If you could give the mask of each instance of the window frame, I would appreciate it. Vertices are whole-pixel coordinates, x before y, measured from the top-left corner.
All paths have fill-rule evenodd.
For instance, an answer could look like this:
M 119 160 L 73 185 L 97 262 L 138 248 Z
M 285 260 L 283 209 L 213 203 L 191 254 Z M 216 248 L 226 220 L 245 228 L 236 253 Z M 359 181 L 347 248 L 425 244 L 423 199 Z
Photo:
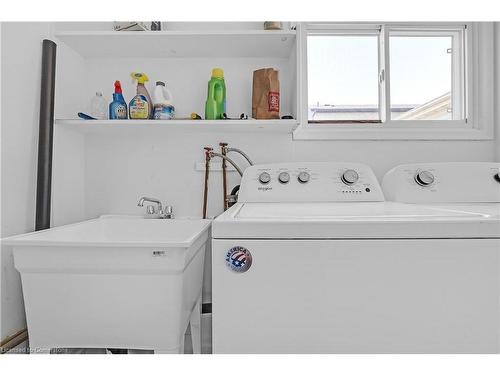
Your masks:
M 293 135 L 296 140 L 353 139 L 411 139 L 432 140 L 463 139 L 486 140 L 493 138 L 493 61 L 493 23 L 373 23 L 347 24 L 325 23 L 300 23 L 297 28 L 297 66 L 299 77 L 297 84 L 299 96 L 298 111 L 300 123 Z M 308 116 L 307 51 L 307 35 L 357 35 L 379 34 L 379 107 L 381 123 L 376 122 L 364 123 L 343 122 L 325 123 L 309 123 Z M 453 32 L 460 33 L 460 53 L 455 55 L 452 63 L 454 67 L 459 63 L 459 68 L 453 71 L 460 74 L 460 96 L 463 107 L 459 109 L 463 114 L 463 120 L 390 120 L 390 60 L 389 42 L 390 32 L 397 33 L 412 32 L 427 33 L 434 35 Z M 453 48 L 457 48 L 457 39 L 454 39 Z M 382 84 L 380 78 L 382 74 L 384 78 Z M 452 106 L 456 111 L 456 103 Z M 456 82 L 456 78 L 451 81 Z
M 313 24 L 308 30 L 305 42 L 305 47 L 306 63 L 307 61 L 307 36 L 373 36 L 378 38 L 378 66 L 379 78 L 381 69 L 380 50 L 380 34 L 382 29 L 381 25 L 366 24 L 360 25 L 333 25 Z M 381 85 L 379 81 L 378 87 L 379 107 L 379 120 L 335 120 L 331 121 L 327 120 L 312 121 L 307 117 L 307 124 L 322 124 L 319 126 L 330 125 L 347 125 L 351 126 L 355 124 L 363 124 L 380 125 L 384 120 L 381 98 Z M 306 96 L 307 110 L 307 114 L 309 111 L 308 96 Z M 306 80 L 308 80 L 308 72 L 306 69 Z M 308 90 L 308 86 L 306 86 L 306 90 Z
M 459 52 L 452 56 L 452 72 L 454 75 L 451 82 L 452 86 L 452 108 L 456 115 L 460 116 L 460 120 L 435 120 L 435 126 L 441 124 L 440 126 L 462 126 L 466 127 L 468 122 L 467 120 L 468 114 L 467 105 L 469 101 L 467 90 L 468 84 L 467 80 L 466 61 L 465 57 L 467 54 L 465 50 L 466 46 L 465 39 L 466 41 L 467 25 L 464 24 L 453 27 L 445 26 L 421 27 L 407 27 L 389 26 L 387 30 L 389 37 L 393 36 L 450 36 L 453 38 L 452 49 Z M 387 121 L 402 126 L 412 120 L 393 120 L 391 119 Z M 390 116 L 390 103 L 387 103 L 386 116 Z M 390 77 L 390 62 L 386 64 L 389 71 L 388 77 Z M 432 120 L 417 120 L 423 122 L 434 121 Z M 390 59 L 390 46 L 389 44 L 388 53 Z M 390 78 L 388 84 L 390 87 Z

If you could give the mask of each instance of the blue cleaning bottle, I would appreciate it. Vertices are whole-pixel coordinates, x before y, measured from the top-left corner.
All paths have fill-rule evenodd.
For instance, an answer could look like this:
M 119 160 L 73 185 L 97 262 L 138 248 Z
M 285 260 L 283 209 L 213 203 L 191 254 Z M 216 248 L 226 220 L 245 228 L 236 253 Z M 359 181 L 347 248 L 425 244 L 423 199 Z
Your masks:
M 121 84 L 118 80 L 114 82 L 115 90 L 113 94 L 113 100 L 109 106 L 109 119 L 127 119 L 128 117 L 127 109 L 127 105 L 123 97 L 122 92 Z

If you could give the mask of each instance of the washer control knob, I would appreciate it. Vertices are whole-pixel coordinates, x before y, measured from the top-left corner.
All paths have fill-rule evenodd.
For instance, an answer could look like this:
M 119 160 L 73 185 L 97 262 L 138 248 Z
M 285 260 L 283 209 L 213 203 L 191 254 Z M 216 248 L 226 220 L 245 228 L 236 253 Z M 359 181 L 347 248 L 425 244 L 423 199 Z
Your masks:
M 278 177 L 279 182 L 283 184 L 285 184 L 289 182 L 290 180 L 290 174 L 287 172 L 281 172 Z
M 359 177 L 358 173 L 355 170 L 349 169 L 342 174 L 341 179 L 343 183 L 347 185 L 351 185 L 357 182 L 359 178 Z
M 500 173 L 496 173 L 494 176 L 494 179 L 498 182 L 500 183 Z
M 271 178 L 270 174 L 266 172 L 262 172 L 259 176 L 258 178 L 260 182 L 260 183 L 265 184 L 269 183 L 271 179 Z
M 298 181 L 301 183 L 306 183 L 308 182 L 310 178 L 310 174 L 308 172 L 302 171 L 304 172 L 300 172 L 298 176 Z
M 414 178 L 416 183 L 421 186 L 428 186 L 432 184 L 433 184 L 435 179 L 433 174 L 431 172 L 427 171 L 423 170 L 425 171 L 419 171 L 416 173 Z

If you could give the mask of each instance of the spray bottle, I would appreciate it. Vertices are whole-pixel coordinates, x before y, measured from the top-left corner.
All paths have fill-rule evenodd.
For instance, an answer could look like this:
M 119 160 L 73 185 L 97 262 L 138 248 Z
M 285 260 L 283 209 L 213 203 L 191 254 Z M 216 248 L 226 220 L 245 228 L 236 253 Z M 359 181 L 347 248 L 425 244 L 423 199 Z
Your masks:
M 123 97 L 122 92 L 120 81 L 116 80 L 114 84 L 115 90 L 113 94 L 113 100 L 109 106 L 109 119 L 127 119 L 127 105 Z
M 130 101 L 129 106 L 129 115 L 130 119 L 148 119 L 152 118 L 153 110 L 153 105 L 152 100 L 144 84 L 145 82 L 149 81 L 148 77 L 143 73 L 132 72 L 131 75 L 133 79 L 137 81 L 137 87 L 136 96 Z

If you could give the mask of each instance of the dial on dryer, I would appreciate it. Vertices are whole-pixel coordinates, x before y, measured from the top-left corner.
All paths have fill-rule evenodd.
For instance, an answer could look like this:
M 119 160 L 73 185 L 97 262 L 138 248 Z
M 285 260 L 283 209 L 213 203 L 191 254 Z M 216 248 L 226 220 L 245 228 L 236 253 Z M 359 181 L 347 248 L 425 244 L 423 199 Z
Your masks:
M 423 170 L 425 171 L 420 171 L 416 173 L 414 178 L 416 183 L 420 185 L 421 186 L 427 186 L 431 185 L 434 181 L 435 180 L 434 176 L 431 172 L 427 171 Z

